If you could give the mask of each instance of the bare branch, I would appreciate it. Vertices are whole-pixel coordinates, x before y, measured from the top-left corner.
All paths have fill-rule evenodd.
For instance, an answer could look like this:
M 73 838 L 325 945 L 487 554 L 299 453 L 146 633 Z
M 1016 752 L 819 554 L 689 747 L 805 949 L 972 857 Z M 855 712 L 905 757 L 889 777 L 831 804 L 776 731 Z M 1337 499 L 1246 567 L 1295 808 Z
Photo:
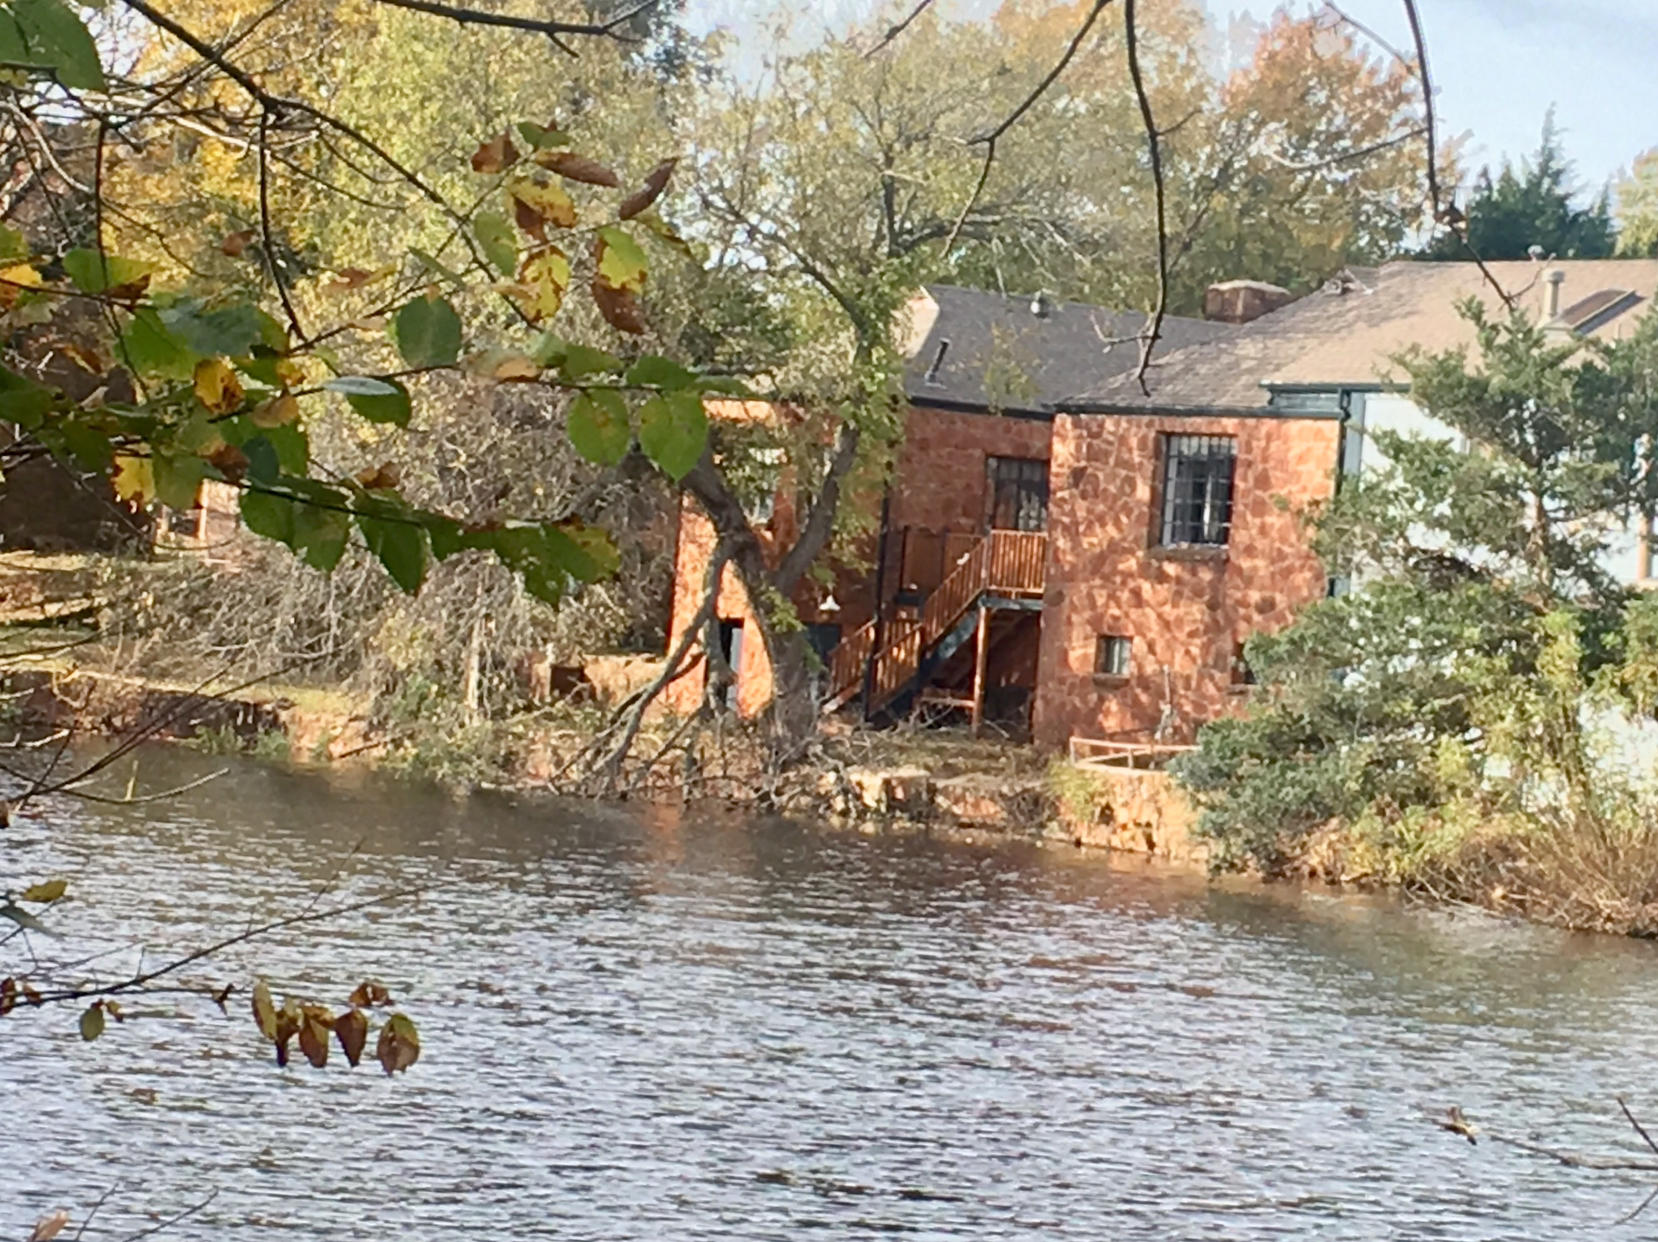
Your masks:
M 554 39 L 563 50 L 573 55 L 573 51 L 558 36 L 606 37 L 632 43 L 632 38 L 617 32 L 635 17 L 655 7 L 659 0 L 645 0 L 609 21 L 580 23 L 523 17 L 434 2 L 434 0 L 374 0 L 377 3 L 446 18 L 465 24 L 499 27 L 542 34 Z
M 1141 336 L 1141 353 L 1135 377 L 1143 393 L 1150 395 L 1146 376 L 1167 310 L 1169 286 L 1169 249 L 1166 190 L 1163 170 L 1161 140 L 1145 85 L 1138 53 L 1138 38 L 1135 17 L 1137 0 L 1124 0 L 1124 22 L 1127 64 L 1145 130 L 1154 189 L 1154 211 L 1157 251 L 1157 290 L 1155 308 Z
M 988 180 L 994 159 L 997 141 L 1033 107 L 1063 73 L 1076 55 L 1100 14 L 1112 0 L 1095 0 L 1089 11 L 1059 60 L 1019 105 L 991 130 L 971 140 L 970 145 L 984 145 L 986 149 L 984 162 L 973 193 L 965 204 L 940 253 L 945 256 L 953 249 L 969 214 L 976 205 Z
M 297 346 L 305 342 L 306 337 L 277 259 L 269 196 L 269 161 L 268 132 L 270 113 L 268 109 L 260 112 L 258 135 L 258 195 L 261 239 L 266 267 L 275 286 Z
M 1511 313 L 1516 309 L 1514 298 L 1505 290 L 1475 249 L 1468 237 L 1466 227 L 1458 228 L 1458 223 L 1466 224 L 1452 202 L 1442 201 L 1437 169 L 1436 124 L 1432 86 L 1425 41 L 1415 0 L 1403 0 L 1416 52 L 1416 70 L 1423 94 L 1426 173 L 1430 200 L 1431 224 L 1445 223 L 1458 237 L 1487 282 Z
M 872 58 L 889 46 L 932 5 L 933 0 L 919 0 L 909 14 L 889 28 L 878 42 L 865 53 L 865 59 Z

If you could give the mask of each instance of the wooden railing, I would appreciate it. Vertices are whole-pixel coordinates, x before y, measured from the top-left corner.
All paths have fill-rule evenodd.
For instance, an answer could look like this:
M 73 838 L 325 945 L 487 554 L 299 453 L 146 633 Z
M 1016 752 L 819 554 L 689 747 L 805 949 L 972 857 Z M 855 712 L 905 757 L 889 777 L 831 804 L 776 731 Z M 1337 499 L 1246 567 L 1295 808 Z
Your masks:
M 1196 750 L 1195 746 L 1144 741 L 1107 740 L 1072 736 L 1069 741 L 1068 749 L 1070 762 L 1078 767 L 1091 768 L 1162 769 L 1172 758 Z
M 871 681 L 872 701 L 879 704 L 898 692 L 917 672 L 924 654 L 959 621 L 965 612 L 986 592 L 1016 597 L 1039 597 L 1043 591 L 1046 548 L 1046 533 L 996 530 L 975 542 L 965 556 L 927 598 L 917 622 L 888 621 L 882 649 L 875 655 Z M 871 622 L 845 638 L 830 654 L 830 705 L 847 702 L 863 684 L 875 644 L 875 622 Z

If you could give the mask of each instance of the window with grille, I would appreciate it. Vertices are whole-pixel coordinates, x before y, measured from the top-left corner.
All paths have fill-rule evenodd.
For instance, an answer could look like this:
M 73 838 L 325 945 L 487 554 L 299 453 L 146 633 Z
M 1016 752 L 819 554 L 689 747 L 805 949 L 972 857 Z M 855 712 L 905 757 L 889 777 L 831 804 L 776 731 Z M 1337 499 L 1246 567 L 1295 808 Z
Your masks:
M 1095 673 L 1102 676 L 1125 677 L 1130 674 L 1132 663 L 1132 639 L 1126 636 L 1112 635 L 1100 635 L 1096 641 Z
M 1237 445 L 1232 437 L 1184 435 L 1165 435 L 1159 542 L 1164 546 L 1224 545 L 1229 541 Z
M 1045 530 L 1049 496 L 1048 462 L 1040 459 L 991 456 L 987 458 L 990 496 L 989 527 L 993 529 L 1031 531 Z

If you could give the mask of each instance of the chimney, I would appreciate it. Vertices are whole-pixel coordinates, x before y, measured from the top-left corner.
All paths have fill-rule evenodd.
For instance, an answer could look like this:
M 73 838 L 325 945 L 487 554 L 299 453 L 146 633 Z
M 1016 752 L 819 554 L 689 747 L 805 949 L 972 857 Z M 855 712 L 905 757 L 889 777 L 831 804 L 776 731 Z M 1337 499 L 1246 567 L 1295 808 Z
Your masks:
M 1212 321 L 1236 324 L 1248 323 L 1293 301 L 1293 295 L 1282 287 L 1264 282 L 1249 280 L 1233 280 L 1210 285 L 1205 293 L 1203 312 L 1205 318 Z
M 1561 287 L 1565 279 L 1565 272 L 1559 268 L 1551 268 L 1545 274 L 1544 278 L 1546 282 L 1544 316 L 1545 323 L 1558 317 L 1561 308 L 1560 303 Z

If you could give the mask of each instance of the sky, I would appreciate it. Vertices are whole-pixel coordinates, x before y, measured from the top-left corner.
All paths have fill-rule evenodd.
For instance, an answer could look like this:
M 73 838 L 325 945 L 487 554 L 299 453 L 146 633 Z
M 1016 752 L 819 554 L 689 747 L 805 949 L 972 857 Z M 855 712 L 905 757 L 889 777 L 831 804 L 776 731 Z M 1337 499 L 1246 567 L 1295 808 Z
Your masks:
M 1595 192 L 1642 151 L 1658 145 L 1658 0 L 1418 0 L 1443 128 L 1449 135 L 1468 134 L 1464 160 L 1471 170 L 1531 153 L 1537 147 L 1545 111 L 1552 102 L 1582 189 Z M 687 17 L 694 28 L 725 26 L 752 36 L 779 0 L 688 0 Z M 1343 10 L 1398 47 L 1408 47 L 1409 32 L 1400 0 L 1338 0 Z M 1272 0 L 1206 0 L 1212 15 L 1223 29 L 1234 14 L 1266 19 L 1279 5 Z M 816 0 L 824 28 L 840 27 L 877 7 L 875 0 Z M 1301 14 L 1316 6 L 1297 0 L 1291 10 Z M 967 0 L 970 6 L 992 8 L 994 0 Z

